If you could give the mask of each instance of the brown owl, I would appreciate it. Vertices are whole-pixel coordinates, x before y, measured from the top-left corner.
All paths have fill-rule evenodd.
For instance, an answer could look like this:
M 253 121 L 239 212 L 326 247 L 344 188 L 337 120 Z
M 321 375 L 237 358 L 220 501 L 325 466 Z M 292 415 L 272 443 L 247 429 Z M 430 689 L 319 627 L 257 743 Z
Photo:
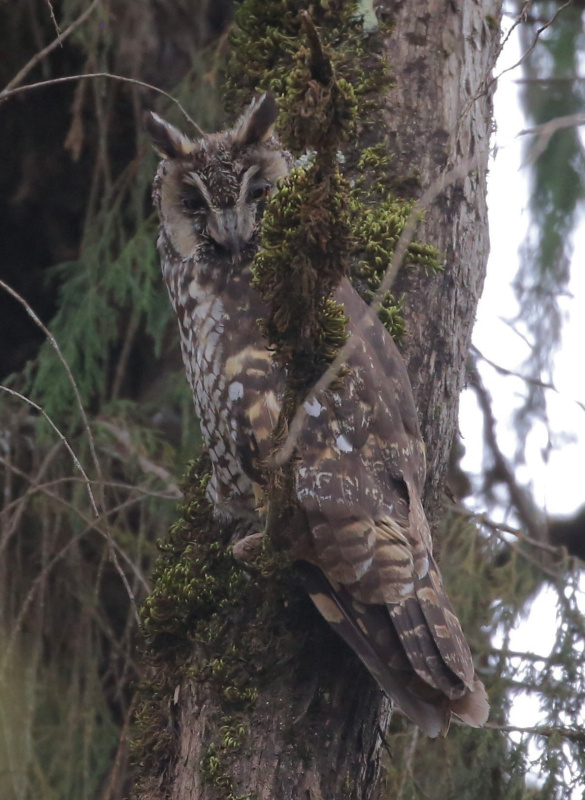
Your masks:
M 386 328 L 368 310 L 348 280 L 343 280 L 333 295 L 344 307 L 350 334 L 357 338 L 341 385 L 306 399 L 304 426 L 298 440 L 295 478 L 299 533 L 292 550 L 311 598 L 322 615 L 355 651 L 384 690 L 412 721 L 432 737 L 447 731 L 452 713 L 471 726 L 482 726 L 489 715 L 485 687 L 476 676 L 470 652 L 433 560 L 431 536 L 420 500 L 425 478 L 425 456 L 409 379 L 402 359 Z M 274 97 L 267 95 L 252 103 L 233 129 L 192 140 L 154 114 L 147 114 L 146 126 L 161 160 L 152 192 L 161 220 L 158 243 L 164 279 L 178 319 L 184 363 L 213 467 L 208 493 L 218 518 L 244 520 L 257 532 L 264 524 L 257 506 L 263 490 L 261 464 L 272 448 L 271 433 L 279 417 L 286 377 L 269 352 L 257 323 L 268 311 L 252 283 L 251 262 L 260 245 L 259 233 L 264 203 L 291 168 L 291 159 L 271 134 L 277 112 Z

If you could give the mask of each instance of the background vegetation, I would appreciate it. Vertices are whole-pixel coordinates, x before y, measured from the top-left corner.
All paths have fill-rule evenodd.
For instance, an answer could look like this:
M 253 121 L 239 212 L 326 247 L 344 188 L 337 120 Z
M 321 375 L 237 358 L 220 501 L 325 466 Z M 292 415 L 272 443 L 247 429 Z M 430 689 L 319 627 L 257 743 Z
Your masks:
M 156 161 L 141 130 L 141 109 L 153 106 L 176 124 L 183 118 L 175 102 L 142 85 L 104 77 L 66 82 L 0 98 L 0 134 L 6 155 L 0 175 L 0 342 L 0 478 L 3 483 L 0 536 L 0 797 L 117 800 L 130 788 L 129 734 L 135 683 L 143 677 L 137 612 L 148 591 L 157 542 L 173 518 L 180 493 L 176 480 L 198 448 L 198 433 L 180 359 L 175 323 L 160 280 L 155 244 L 157 223 L 148 196 Z M 387 796 L 405 798 L 563 798 L 585 783 L 583 641 L 577 566 L 548 542 L 544 519 L 515 476 L 530 425 L 546 416 L 546 384 L 562 331 L 558 300 L 570 278 L 570 234 L 577 222 L 583 190 L 583 148 L 574 126 L 556 132 L 531 166 L 534 232 L 515 282 L 522 311 L 517 323 L 532 344 L 525 401 L 517 416 L 517 462 L 508 462 L 497 447 L 489 394 L 473 362 L 469 373 L 485 419 L 485 479 L 474 498 L 488 510 L 505 505 L 510 512 L 507 527 L 451 507 L 441 535 L 442 569 L 493 701 L 490 730 L 455 731 L 444 741 L 430 743 L 396 718 L 388 742 Z M 0 86 L 8 86 L 30 58 L 37 60 L 17 86 L 80 74 L 109 73 L 152 84 L 170 93 L 206 131 L 223 124 L 222 82 L 234 9 L 231 2 L 164 2 L 10 1 L 0 3 Z M 531 2 L 506 6 L 518 23 L 526 56 L 517 71 L 526 81 L 525 112 L 534 125 L 581 110 L 584 90 L 577 73 L 584 49 L 583 12 L 579 3 Z M 510 633 L 542 586 L 552 587 L 558 599 L 559 621 L 555 645 L 547 660 L 510 650 Z M 529 692 L 543 710 L 537 729 L 513 731 L 506 714 L 517 692 Z M 555 540 L 582 555 L 583 532 L 577 520 L 568 533 L 555 524 Z M 88 16 L 60 45 L 38 58 L 48 44 L 84 13 Z M 450 484 L 465 485 L 455 464 Z M 528 773 L 535 768 L 542 778 L 537 786 Z

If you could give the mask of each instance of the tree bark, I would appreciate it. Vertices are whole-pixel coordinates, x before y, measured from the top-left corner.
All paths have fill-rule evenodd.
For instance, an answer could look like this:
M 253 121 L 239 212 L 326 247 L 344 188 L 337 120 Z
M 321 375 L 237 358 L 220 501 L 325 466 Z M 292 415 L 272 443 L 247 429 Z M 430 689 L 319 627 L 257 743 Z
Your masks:
M 452 168 L 472 159 L 469 174 L 440 193 L 427 212 L 416 238 L 437 246 L 444 261 L 444 270 L 429 276 L 420 270 L 401 270 L 393 289 L 404 296 L 407 334 L 401 348 L 407 361 L 428 453 L 427 509 L 436 520 L 444 473 L 456 426 L 459 396 L 473 319 L 484 280 L 488 250 L 486 180 L 491 114 L 490 76 L 498 45 L 499 0 L 461 0 L 447 4 L 438 0 L 377 2 L 377 13 L 392 24 L 392 33 L 385 38 L 385 53 L 393 71 L 394 83 L 385 100 L 392 176 L 399 185 L 411 185 L 414 199 Z M 176 758 L 164 776 L 143 789 L 143 800 L 210 800 L 244 798 L 290 800 L 373 800 L 381 795 L 381 759 L 390 706 L 356 657 L 335 637 L 300 592 L 294 601 L 295 615 L 284 624 L 293 645 L 289 654 L 262 668 L 258 699 L 250 706 L 232 714 L 212 683 L 191 678 L 186 664 L 170 709 L 177 740 Z M 234 620 L 229 640 L 237 652 L 242 617 Z M 250 608 L 244 613 L 252 620 L 255 610 Z M 233 731 L 246 729 L 240 740 Z
M 427 451 L 426 513 L 436 520 L 441 515 L 440 500 L 447 461 L 457 424 L 459 394 L 463 388 L 465 363 L 477 304 L 483 288 L 489 249 L 486 192 L 490 132 L 492 127 L 492 92 L 491 75 L 499 44 L 500 0 L 443 3 L 438 0 L 428 2 L 378 3 L 379 12 L 391 14 L 393 31 L 386 41 L 387 56 L 397 79 L 387 98 L 387 120 L 394 158 L 391 168 L 398 178 L 415 175 L 423 192 L 455 168 L 467 165 L 465 177 L 446 186 L 429 208 L 417 234 L 421 240 L 433 243 L 443 256 L 445 271 L 429 276 L 415 270 L 400 271 L 394 289 L 405 296 L 405 314 L 408 336 L 402 349 L 408 367 Z

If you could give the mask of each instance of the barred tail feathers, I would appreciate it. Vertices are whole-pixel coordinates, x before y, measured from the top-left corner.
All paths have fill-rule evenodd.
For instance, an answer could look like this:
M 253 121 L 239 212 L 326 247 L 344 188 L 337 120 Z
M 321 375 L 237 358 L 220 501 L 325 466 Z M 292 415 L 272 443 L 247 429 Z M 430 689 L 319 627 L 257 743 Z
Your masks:
M 475 675 L 470 653 L 457 620 L 438 578 L 439 594 L 433 598 L 428 588 L 432 580 L 422 582 L 420 602 L 415 596 L 399 606 L 366 605 L 353 599 L 345 589 L 332 586 L 320 569 L 305 562 L 299 566 L 305 588 L 320 613 L 355 652 L 384 691 L 393 699 L 408 718 L 433 738 L 448 731 L 452 712 L 471 727 L 480 727 L 487 721 L 489 706 L 485 687 Z M 457 649 L 461 640 L 465 646 L 458 655 L 451 655 L 445 630 L 456 624 L 457 635 L 450 648 Z M 439 597 L 446 602 L 444 616 L 439 613 Z M 435 641 L 438 637 L 442 647 Z
M 399 604 L 388 605 L 389 612 L 401 642 L 415 671 L 425 682 L 441 691 L 449 698 L 451 710 L 467 724 L 473 727 L 481 727 L 487 720 L 489 713 L 488 697 L 482 682 L 476 676 L 471 653 L 456 615 L 443 587 L 440 575 L 434 559 L 429 555 L 429 569 L 424 577 L 415 581 L 414 596 Z
M 319 612 L 357 655 L 387 695 L 394 700 L 406 716 L 432 738 L 447 732 L 451 717 L 448 699 L 426 685 L 413 670 L 383 606 L 366 606 L 353 600 L 345 590 L 335 591 L 321 570 L 305 562 L 298 565 L 304 586 Z

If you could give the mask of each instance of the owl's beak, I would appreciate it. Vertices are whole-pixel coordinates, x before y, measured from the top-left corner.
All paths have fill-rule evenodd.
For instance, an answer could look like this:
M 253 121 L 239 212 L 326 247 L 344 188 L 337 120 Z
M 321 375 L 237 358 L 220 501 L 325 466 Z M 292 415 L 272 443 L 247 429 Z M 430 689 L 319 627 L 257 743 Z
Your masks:
M 246 243 L 239 230 L 237 210 L 233 208 L 227 208 L 213 215 L 208 224 L 208 231 L 210 235 L 219 246 L 227 250 L 232 254 L 237 255 Z

